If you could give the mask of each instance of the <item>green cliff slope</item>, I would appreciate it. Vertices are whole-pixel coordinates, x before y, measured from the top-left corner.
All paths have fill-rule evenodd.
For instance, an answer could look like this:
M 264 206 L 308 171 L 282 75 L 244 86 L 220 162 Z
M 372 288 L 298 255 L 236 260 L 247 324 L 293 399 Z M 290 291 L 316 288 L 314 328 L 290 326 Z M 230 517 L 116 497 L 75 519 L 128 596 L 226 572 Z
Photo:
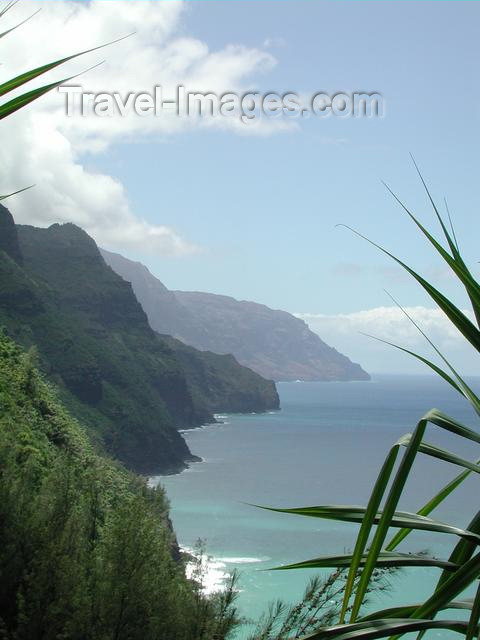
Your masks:
M 73 225 L 54 225 L 46 230 L 25 226 L 17 226 L 18 240 L 11 218 L 5 208 L 0 206 L 0 217 L 8 233 L 9 241 L 0 252 L 0 323 L 16 341 L 27 347 L 38 346 L 41 367 L 58 387 L 68 408 L 89 427 L 93 438 L 110 453 L 137 471 L 147 473 L 175 471 L 183 467 L 192 456 L 177 429 L 194 427 L 213 419 L 208 398 L 204 400 L 192 377 L 185 374 L 184 366 L 175 352 L 175 344 L 162 339 L 150 328 L 146 316 L 128 284 L 106 265 L 94 242 L 85 232 Z M 279 402 L 272 383 L 261 382 L 266 389 L 264 408 L 275 408 Z M 216 391 L 224 388 L 222 360 L 219 358 L 211 383 Z M 214 408 L 222 411 L 239 410 L 229 405 L 230 393 L 216 393 L 220 402 Z M 195 368 L 204 355 L 192 350 L 186 361 Z M 244 384 L 245 372 L 237 377 L 226 375 L 234 389 Z M 245 411 L 257 410 L 257 398 L 250 401 L 245 393 Z
M 221 599 L 205 600 L 197 587 L 186 580 L 168 517 L 168 506 L 162 490 L 148 489 L 144 482 L 115 464 L 95 454 L 82 427 L 66 412 L 34 366 L 35 357 L 21 350 L 0 332 L 0 637 L 10 640 L 107 640 L 199 640 L 213 637 L 225 623 Z

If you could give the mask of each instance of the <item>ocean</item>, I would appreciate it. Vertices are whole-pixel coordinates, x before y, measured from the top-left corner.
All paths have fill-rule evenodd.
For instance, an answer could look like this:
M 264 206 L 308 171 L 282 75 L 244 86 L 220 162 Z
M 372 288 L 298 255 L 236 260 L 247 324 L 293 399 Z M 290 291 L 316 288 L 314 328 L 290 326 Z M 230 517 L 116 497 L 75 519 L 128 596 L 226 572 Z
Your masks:
M 211 560 L 208 579 L 212 588 L 220 584 L 227 571 L 240 570 L 238 606 L 241 614 L 251 620 L 259 618 L 271 602 L 279 598 L 290 603 L 298 602 L 313 571 L 305 570 L 273 572 L 268 568 L 329 554 L 341 554 L 353 549 L 356 525 L 269 512 L 250 505 L 285 507 L 330 504 L 365 505 L 377 473 L 391 445 L 404 433 L 413 431 L 417 422 L 427 410 L 435 407 L 474 428 L 479 428 L 478 419 L 467 403 L 444 382 L 432 376 L 377 375 L 370 382 L 330 383 L 278 383 L 281 411 L 262 414 L 221 416 L 222 424 L 211 425 L 184 433 L 191 451 L 203 459 L 180 474 L 152 479 L 164 485 L 170 498 L 173 523 L 181 546 L 191 550 L 199 537 L 204 541 Z M 458 467 L 422 456 L 421 464 L 415 464 L 413 475 L 399 508 L 415 511 L 442 486 L 459 472 Z M 381 594 L 371 606 L 392 606 L 397 603 L 413 603 L 425 597 L 438 575 L 438 569 L 407 568 L 394 577 L 390 591 Z M 478 502 L 478 477 L 472 477 L 433 514 L 439 519 L 461 526 L 466 526 Z M 412 551 L 428 550 L 441 557 L 449 556 L 451 536 L 424 532 L 409 536 L 401 550 Z M 473 460 L 479 455 L 475 445 L 429 426 L 426 440 Z M 239 640 L 247 638 L 253 628 L 246 625 L 236 636 Z M 430 637 L 449 638 L 449 632 L 437 631 Z M 469 380 L 474 388 L 480 389 L 479 379 Z

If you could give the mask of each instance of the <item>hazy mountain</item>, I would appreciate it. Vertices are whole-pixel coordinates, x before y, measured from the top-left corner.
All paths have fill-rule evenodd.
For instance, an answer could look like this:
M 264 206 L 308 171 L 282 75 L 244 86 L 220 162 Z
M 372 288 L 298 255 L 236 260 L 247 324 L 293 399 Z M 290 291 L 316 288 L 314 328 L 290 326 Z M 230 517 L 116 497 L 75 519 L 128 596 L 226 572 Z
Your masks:
M 120 255 L 102 250 L 102 254 L 107 263 L 127 281 L 131 283 L 136 296 L 146 313 L 152 328 L 161 333 L 169 334 L 196 348 L 222 354 L 231 353 L 242 364 L 252 369 L 261 375 L 278 381 L 297 380 L 369 380 L 369 375 L 358 365 L 321 340 L 319 336 L 310 330 L 305 322 L 284 311 L 274 310 L 256 302 L 239 301 L 227 296 L 196 292 L 170 291 L 140 263 L 129 260 Z

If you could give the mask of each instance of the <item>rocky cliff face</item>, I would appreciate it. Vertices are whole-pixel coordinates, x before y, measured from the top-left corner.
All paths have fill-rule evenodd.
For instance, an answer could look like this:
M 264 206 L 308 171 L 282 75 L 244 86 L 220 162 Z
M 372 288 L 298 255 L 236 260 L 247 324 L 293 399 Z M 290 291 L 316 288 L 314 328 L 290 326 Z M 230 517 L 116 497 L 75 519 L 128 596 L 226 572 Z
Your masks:
M 0 250 L 0 326 L 4 326 L 12 337 L 25 347 L 37 346 L 43 370 L 57 386 L 68 408 L 88 426 L 95 441 L 136 471 L 147 473 L 178 470 L 192 457 L 177 428 L 197 426 L 213 419 L 208 400 L 195 385 L 195 380 L 186 374 L 185 354 L 177 358 L 175 342 L 168 342 L 153 331 L 129 284 L 106 265 L 94 242 L 85 232 L 73 225 L 54 225 L 47 229 L 19 225 L 16 230 L 10 217 L 8 221 L 9 252 Z M 216 360 L 211 385 L 218 390 L 223 388 L 221 356 L 215 356 Z M 278 397 L 271 382 L 262 381 L 271 394 L 264 402 L 278 408 Z M 206 357 L 203 353 L 192 350 L 187 359 L 191 367 Z M 223 411 L 230 411 L 228 394 L 223 393 Z M 12 256 L 11 246 L 18 248 L 17 261 Z M 253 402 L 243 410 L 255 411 Z M 256 375 L 250 372 L 250 381 Z
M 202 351 L 202 357 L 197 357 L 198 351 L 180 341 L 168 336 L 161 336 L 172 348 L 181 365 L 193 394 L 197 406 L 210 413 L 222 413 L 226 411 L 236 413 L 264 412 L 268 410 L 279 408 L 278 395 L 274 384 L 250 369 L 240 365 L 233 355 L 229 354 L 221 355 L 208 351 Z
M 118 254 L 100 249 L 102 255 L 105 261 L 115 272 L 132 285 L 133 290 L 148 318 L 152 328 L 162 334 L 167 334 L 175 337 L 188 344 L 193 344 L 187 339 L 193 330 L 198 331 L 202 329 L 201 323 L 197 321 L 194 314 L 178 301 L 175 293 L 167 289 L 163 283 L 154 276 L 150 272 L 142 263 L 132 261 Z
M 198 292 L 170 291 L 141 264 L 103 250 L 103 256 L 113 269 L 132 285 L 134 292 L 148 316 L 151 326 L 160 333 L 167 333 L 196 348 L 222 354 L 233 354 L 240 363 L 265 377 L 279 381 L 298 380 L 368 380 L 369 376 L 361 367 L 322 341 L 319 336 L 311 331 L 305 322 L 284 311 L 273 310 L 263 305 L 252 302 L 238 301 L 230 297 Z
M 196 292 L 178 292 L 174 292 L 178 301 L 201 322 L 202 330 L 194 333 L 192 342 L 197 348 L 214 350 L 219 353 L 232 352 L 242 364 L 277 381 L 299 380 L 323 380 L 328 381 L 369 379 L 368 374 L 358 365 L 321 340 L 319 336 L 311 331 L 305 322 L 284 311 L 273 310 L 263 305 L 252 302 L 238 301 L 230 297 Z
M 8 255 L 18 264 L 22 264 L 22 258 L 19 246 L 18 239 L 13 218 L 11 214 L 7 208 L 0 204 L 0 251 L 4 251 Z

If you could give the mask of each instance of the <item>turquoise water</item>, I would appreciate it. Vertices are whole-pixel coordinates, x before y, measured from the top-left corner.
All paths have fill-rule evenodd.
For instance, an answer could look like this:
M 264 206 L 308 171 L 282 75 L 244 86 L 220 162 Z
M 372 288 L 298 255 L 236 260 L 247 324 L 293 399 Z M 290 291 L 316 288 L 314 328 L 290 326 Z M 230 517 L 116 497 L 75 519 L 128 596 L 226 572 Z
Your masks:
M 446 383 L 429 376 L 377 376 L 370 382 L 342 383 L 279 383 L 282 411 L 261 415 L 224 415 L 225 423 L 187 432 L 185 436 L 191 450 L 204 459 L 179 475 L 160 478 L 170 497 L 174 525 L 181 545 L 191 548 L 199 537 L 206 540 L 207 550 L 220 570 L 241 569 L 239 605 L 242 613 L 252 619 L 258 618 L 271 601 L 279 597 L 289 602 L 298 601 L 311 574 L 307 571 L 283 572 L 259 571 L 274 566 L 332 553 L 339 554 L 352 549 L 356 527 L 352 525 L 272 513 L 252 507 L 248 503 L 277 506 L 301 506 L 332 503 L 365 504 L 376 475 L 388 449 L 400 435 L 413 430 L 417 421 L 428 409 L 436 407 L 473 427 L 478 427 L 478 420 L 469 407 Z M 425 458 L 417 467 L 400 508 L 415 510 L 458 471 L 448 464 Z M 406 569 L 394 580 L 395 602 L 414 602 L 425 596 L 438 574 L 438 570 Z M 461 525 L 468 524 L 471 506 L 478 502 L 478 478 L 469 478 L 457 494 L 458 500 L 447 500 L 436 513 L 438 518 Z M 402 548 L 413 552 L 428 548 L 440 557 L 448 556 L 450 537 L 423 533 L 410 536 Z M 455 437 L 430 426 L 427 440 L 472 459 L 479 456 L 472 443 L 458 445 Z M 393 605 L 393 596 L 384 597 L 381 604 Z M 436 632 L 432 637 L 448 638 L 447 632 Z M 249 633 L 246 628 L 238 635 L 241 639 Z M 479 388 L 479 379 L 471 382 Z

